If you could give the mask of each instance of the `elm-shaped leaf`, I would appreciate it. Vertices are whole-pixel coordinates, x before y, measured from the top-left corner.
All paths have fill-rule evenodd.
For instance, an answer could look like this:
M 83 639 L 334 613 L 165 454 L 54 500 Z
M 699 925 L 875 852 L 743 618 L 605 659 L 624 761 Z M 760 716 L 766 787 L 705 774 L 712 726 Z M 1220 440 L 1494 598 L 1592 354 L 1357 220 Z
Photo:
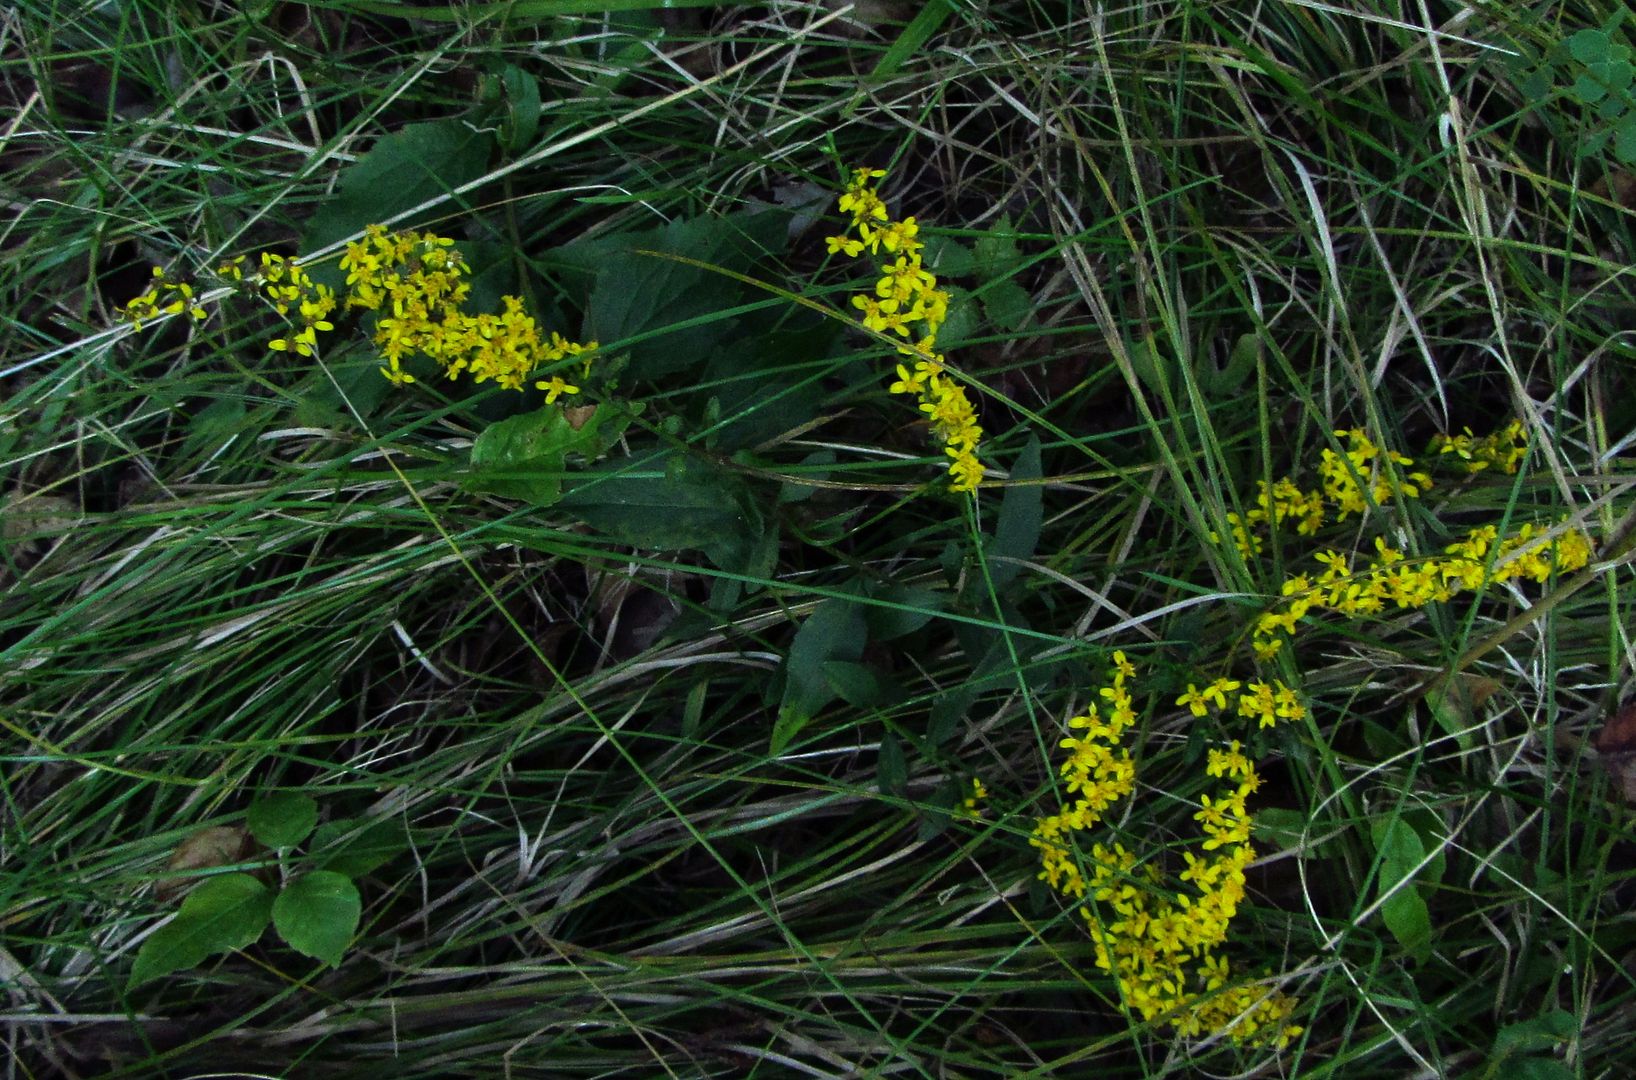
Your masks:
M 354 818 L 334 820 L 318 828 L 309 849 L 315 855 L 318 869 L 333 871 L 354 879 L 370 873 L 389 862 L 410 847 L 410 837 L 406 824 L 401 818 L 391 817 L 371 822 Z
M 190 892 L 175 917 L 148 937 L 139 948 L 127 986 L 129 990 L 170 973 L 194 967 L 213 953 L 245 948 L 259 938 L 271 918 L 272 898 L 266 886 L 248 873 L 230 873 L 207 878 Z
M 294 950 L 333 966 L 338 966 L 357 929 L 361 914 L 361 902 L 358 890 L 350 878 L 333 871 L 316 870 L 298 877 L 278 895 L 272 906 L 272 917 L 276 931 Z

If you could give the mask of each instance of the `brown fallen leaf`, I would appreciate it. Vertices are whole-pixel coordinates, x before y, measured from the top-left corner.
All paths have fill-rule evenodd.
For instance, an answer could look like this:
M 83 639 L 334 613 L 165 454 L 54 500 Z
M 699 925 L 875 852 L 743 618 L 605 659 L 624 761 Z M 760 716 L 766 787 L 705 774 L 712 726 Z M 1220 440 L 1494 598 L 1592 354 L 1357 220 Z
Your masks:
M 189 836 L 178 845 L 167 865 L 167 869 L 180 875 L 159 880 L 156 885 L 156 894 L 160 899 L 168 901 L 175 898 L 201 879 L 199 875 L 188 872 L 234 864 L 242 861 L 250 855 L 253 845 L 245 829 L 238 827 L 215 826 L 199 830 Z
M 1597 732 L 1593 744 L 1612 776 L 1619 785 L 1627 803 L 1636 804 L 1636 697 L 1632 697 L 1618 707 Z
M 562 409 L 564 417 L 572 428 L 576 431 L 580 430 L 596 411 L 596 406 L 567 406 Z

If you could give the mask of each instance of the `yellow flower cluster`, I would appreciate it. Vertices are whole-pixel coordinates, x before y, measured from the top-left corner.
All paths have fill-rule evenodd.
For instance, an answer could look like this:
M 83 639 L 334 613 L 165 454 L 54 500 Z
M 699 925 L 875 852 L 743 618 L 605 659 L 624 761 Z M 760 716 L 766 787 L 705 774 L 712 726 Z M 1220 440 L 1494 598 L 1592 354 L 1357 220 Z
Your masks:
M 976 452 L 983 433 L 964 388 L 947 374 L 943 356 L 936 351 L 936 336 L 948 313 L 949 294 L 938 288 L 938 277 L 923 264 L 923 244 L 918 240 L 919 226 L 913 216 L 893 221 L 875 186 L 884 170 L 856 167 L 839 201 L 839 209 L 852 217 L 847 233 L 826 238 L 827 251 L 854 259 L 866 251 L 882 260 L 873 295 L 859 294 L 851 300 L 866 328 L 905 339 L 896 348 L 905 361 L 896 366 L 896 380 L 888 387 L 891 393 L 913 395 L 950 460 L 948 468 L 952 491 L 965 492 L 975 490 L 985 473 Z
M 298 259 L 263 252 L 260 258 L 261 270 L 257 280 L 262 292 L 278 314 L 287 318 L 294 310 L 299 327 L 291 336 L 268 341 L 269 348 L 275 351 L 287 351 L 309 357 L 316 353 L 316 333 L 335 329 L 328 318 L 336 306 L 336 297 L 328 286 L 313 282 Z
M 419 351 L 434 359 L 452 380 L 467 371 L 478 383 L 492 378 L 503 388 L 521 390 L 526 377 L 538 367 L 581 356 L 586 371 L 596 343 L 573 344 L 554 332 L 545 338 L 518 296 L 502 297 L 503 312 L 472 314 L 463 309 L 470 292 L 470 268 L 450 238 L 412 231 L 388 234 L 383 227 L 370 226 L 363 240 L 349 245 L 339 267 L 347 272 L 348 306 L 379 312 L 373 339 L 387 365 L 381 372 L 398 386 L 415 381 L 401 366 L 403 357 Z M 534 386 L 547 392 L 547 403 L 580 391 L 557 373 Z
M 1134 790 L 1135 765 L 1128 751 L 1120 746 L 1121 738 L 1137 719 L 1126 680 L 1135 676 L 1135 669 L 1122 652 L 1114 652 L 1113 684 L 1098 691 L 1103 704 L 1093 706 L 1069 721 L 1069 727 L 1084 734 L 1063 739 L 1058 746 L 1071 752 L 1059 768 L 1063 790 L 1075 798 L 1058 813 L 1037 820 L 1029 843 L 1040 851 L 1042 869 L 1038 876 L 1059 893 L 1076 899 L 1084 897 L 1087 887 L 1080 866 L 1066 842 L 1068 834 L 1094 829 L 1107 809 Z
M 1526 523 L 1515 536 L 1501 540 L 1493 526 L 1477 527 L 1438 556 L 1413 559 L 1376 537 L 1374 555 L 1356 568 L 1345 553 L 1325 548 L 1313 557 L 1321 569 L 1314 574 L 1294 574 L 1280 585 L 1281 600 L 1259 617 L 1252 645 L 1263 661 L 1275 657 L 1301 621 L 1316 612 L 1331 611 L 1347 616 L 1371 616 L 1392 608 L 1406 610 L 1448 600 L 1457 593 L 1519 578 L 1545 583 L 1553 573 L 1579 569 L 1589 562 L 1593 548 L 1584 531 L 1570 528 L 1553 537 L 1545 530 Z M 1293 522 L 1296 535 L 1313 536 L 1333 511 L 1336 522 L 1400 495 L 1416 498 L 1433 484 L 1424 472 L 1407 473 L 1395 487 L 1383 474 L 1383 462 L 1412 467 L 1412 458 L 1376 447 L 1359 428 L 1334 432 L 1348 443 L 1344 455 L 1325 449 L 1319 462 L 1320 488 L 1307 492 L 1288 477 L 1260 486 L 1255 507 L 1243 515 L 1227 514 L 1235 546 L 1247 561 L 1263 551 L 1262 530 Z M 1492 467 L 1514 474 L 1527 450 L 1522 424 L 1515 422 L 1481 440 L 1470 433 L 1435 439 L 1432 447 L 1457 455 L 1471 473 Z
M 121 318 L 129 319 L 136 330 L 140 331 L 144 321 L 158 318 L 163 315 L 177 315 L 186 311 L 194 320 L 203 320 L 208 313 L 196 303 L 193 287 L 185 281 L 171 281 L 162 267 L 154 266 L 149 290 L 128 301 L 120 313 Z
M 1344 453 L 1322 449 L 1319 462 L 1320 488 L 1310 491 L 1302 490 L 1290 477 L 1283 478 L 1271 485 L 1261 481 L 1255 506 L 1242 516 L 1233 511 L 1227 514 L 1234 544 L 1247 561 L 1264 550 L 1260 527 L 1294 521 L 1297 535 L 1315 535 L 1333 508 L 1336 522 L 1345 521 L 1352 513 L 1364 514 L 1371 505 L 1385 505 L 1398 493 L 1414 499 L 1433 484 L 1430 476 L 1422 472 L 1406 474 L 1396 486 L 1382 468 L 1383 460 L 1405 467 L 1414 465 L 1412 458 L 1377 447 L 1361 429 L 1341 429 L 1333 433 L 1347 442 Z
M 1240 691 L 1235 702 L 1238 716 L 1256 720 L 1259 728 L 1271 728 L 1281 721 L 1294 721 L 1304 718 L 1306 713 L 1297 693 L 1276 679 L 1269 683 L 1253 681 L 1246 687 L 1238 680 L 1222 677 L 1202 689 L 1190 682 L 1186 692 L 1177 699 L 1176 704 L 1188 707 L 1194 717 L 1205 717 L 1212 706 L 1221 711 L 1228 708 L 1227 695 Z
M 966 817 L 973 819 L 981 819 L 984 812 L 984 806 L 989 797 L 989 792 L 980 778 L 973 777 L 970 792 L 963 799 L 962 811 Z
M 1442 555 L 1412 560 L 1377 536 L 1374 557 L 1354 569 L 1344 553 L 1326 549 L 1313 556 L 1323 569 L 1315 576 L 1299 574 L 1284 580 L 1279 591 L 1284 599 L 1258 618 L 1253 644 L 1257 656 L 1266 660 L 1276 655 L 1301 621 L 1316 612 L 1333 611 L 1346 616 L 1371 616 L 1392 608 L 1407 610 L 1447 601 L 1459 592 L 1481 590 L 1486 584 L 1525 579 L 1544 585 L 1553 574 L 1577 570 L 1588 564 L 1594 551 L 1589 537 L 1579 528 L 1568 528 L 1553 537 L 1550 531 L 1526 522 L 1515 535 L 1501 539 L 1494 525 L 1475 527 L 1461 540 L 1447 546 Z
M 1431 449 L 1438 454 L 1453 454 L 1460 459 L 1468 473 L 1477 473 L 1494 466 L 1507 474 L 1516 474 L 1527 451 L 1527 439 L 1521 420 L 1512 420 L 1503 428 L 1482 438 L 1476 437 L 1469 427 L 1463 429 L 1463 434 L 1449 436 L 1439 435 L 1432 440 Z
M 554 332 L 544 337 L 518 296 L 503 296 L 501 313 L 467 313 L 471 270 L 452 239 L 414 231 L 388 233 L 383 226 L 371 225 L 360 242 L 349 244 L 339 267 L 347 272 L 345 306 L 378 312 L 373 339 L 386 365 L 381 373 L 398 386 L 415 381 L 402 367 L 403 358 L 418 351 L 434 359 L 452 379 L 468 371 L 477 383 L 492 379 L 504 388 L 520 390 L 534 370 L 572 357 L 581 359 L 581 374 L 588 373 L 596 343 L 573 344 Z M 258 270 L 246 276 L 244 255 L 221 263 L 214 272 L 221 283 L 238 288 L 248 282 L 293 328 L 292 334 L 268 342 L 271 350 L 309 357 L 316 353 L 317 334 L 335 329 L 330 317 L 340 303 L 333 289 L 313 280 L 299 259 L 263 252 Z M 164 270 L 155 266 L 153 288 L 128 303 L 122 314 L 140 330 L 142 321 L 187 310 L 197 319 L 206 315 L 194 302 L 191 285 L 167 280 Z M 557 372 L 533 385 L 546 392 L 547 404 L 580 391 Z
M 1030 843 L 1040 851 L 1042 879 L 1063 896 L 1085 904 L 1079 908 L 1094 935 L 1097 967 L 1116 978 L 1126 1008 L 1147 1022 L 1161 1021 L 1187 1039 L 1218 1034 L 1242 1044 L 1285 1046 L 1304 1029 L 1288 1022 L 1299 1003 L 1291 996 L 1252 985 L 1232 985 L 1228 961 L 1217 953 L 1245 896 L 1245 870 L 1254 859 L 1246 801 L 1261 781 L 1237 742 L 1209 752 L 1206 773 L 1229 783 L 1225 791 L 1203 795 L 1194 817 L 1203 832 L 1202 856 L 1186 851 L 1180 888 L 1166 888 L 1162 870 L 1117 843 L 1091 845 L 1088 881 L 1070 847 L 1070 834 L 1091 829 L 1112 805 L 1134 789 L 1134 765 L 1119 741 L 1136 719 L 1127 683 L 1136 671 L 1122 653 L 1115 653 L 1113 683 L 1099 692 L 1103 701 L 1069 723 L 1084 734 L 1061 742 L 1071 753 L 1060 769 L 1074 801 L 1057 814 L 1038 819 Z M 1262 724 L 1305 714 L 1293 690 L 1276 683 L 1253 683 L 1237 702 L 1240 715 L 1263 717 Z M 1196 715 L 1227 707 L 1227 695 L 1241 688 L 1236 680 L 1220 679 L 1201 690 L 1192 684 L 1180 701 Z

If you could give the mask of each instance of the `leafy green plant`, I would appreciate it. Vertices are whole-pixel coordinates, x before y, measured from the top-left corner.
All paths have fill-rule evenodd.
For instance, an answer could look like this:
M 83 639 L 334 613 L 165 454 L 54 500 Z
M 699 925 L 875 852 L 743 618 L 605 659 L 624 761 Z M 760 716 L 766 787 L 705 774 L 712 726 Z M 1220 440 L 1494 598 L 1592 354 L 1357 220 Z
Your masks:
M 1537 115 L 1550 116 L 1539 111 L 1539 104 L 1555 91 L 1580 106 L 1588 123 L 1586 132 L 1576 141 L 1578 155 L 1583 158 L 1609 151 L 1614 159 L 1624 165 L 1636 164 L 1636 95 L 1632 95 L 1635 76 L 1631 47 L 1625 40 L 1625 10 L 1615 10 L 1600 26 L 1581 29 L 1550 50 L 1539 51 L 1522 45 L 1513 64 L 1520 91 Z
M 127 984 L 129 990 L 179 971 L 194 968 L 211 955 L 247 948 L 259 940 L 270 925 L 289 948 L 332 967 L 338 966 L 356 934 L 361 915 L 361 899 L 356 880 L 402 851 L 408 838 L 393 822 L 369 827 L 354 821 L 337 821 L 318 827 L 318 805 L 311 797 L 298 793 L 278 792 L 252 802 L 246 817 L 247 834 L 271 852 L 271 861 L 257 872 L 233 871 L 209 874 L 189 891 L 173 918 L 145 938 L 137 953 Z M 215 856 L 225 853 L 217 827 L 207 831 Z M 268 884 L 269 869 L 280 884 Z

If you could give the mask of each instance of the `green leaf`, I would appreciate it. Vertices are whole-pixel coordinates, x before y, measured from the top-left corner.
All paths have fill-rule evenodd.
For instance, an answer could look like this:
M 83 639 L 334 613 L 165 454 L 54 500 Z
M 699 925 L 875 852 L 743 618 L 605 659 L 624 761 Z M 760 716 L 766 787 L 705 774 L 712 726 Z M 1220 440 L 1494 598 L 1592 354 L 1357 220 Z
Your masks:
M 935 788 L 930 796 L 919 804 L 921 814 L 917 830 L 917 838 L 922 842 L 930 841 L 946 832 L 953 820 L 956 808 L 962 804 L 963 790 L 955 779 L 951 778 Z
M 1430 956 L 1431 926 L 1429 910 L 1413 879 L 1416 867 L 1425 854 L 1424 846 L 1415 830 L 1401 817 L 1376 819 L 1371 822 L 1371 831 L 1380 861 L 1376 895 L 1386 898 L 1379 909 L 1384 923 L 1397 941 L 1415 958 L 1424 962 Z
M 279 894 L 272 906 L 273 923 L 280 936 L 295 950 L 332 966 L 338 966 L 357 929 L 361 914 L 361 900 L 354 882 L 344 874 L 323 870 L 314 870 L 297 878 Z
M 988 547 L 988 555 L 993 561 L 987 570 L 996 593 L 1010 584 L 1022 570 L 1018 560 L 1025 561 L 1033 558 L 1040 538 L 1043 519 L 1043 485 L 1029 482 L 1041 479 L 1041 445 L 1037 436 L 1031 436 L 1013 464 L 1010 476 L 1012 482 L 1005 487 L 994 536 Z
M 243 434 L 246 427 L 246 409 L 242 400 L 235 397 L 222 397 L 211 402 L 192 416 L 187 426 L 188 432 L 182 447 L 183 457 L 189 459 L 209 457 L 225 449 L 234 439 Z
M 586 413 L 578 408 L 571 413 L 555 406 L 547 406 L 491 424 L 480 433 L 471 449 L 471 471 L 461 485 L 473 493 L 494 495 L 540 506 L 550 506 L 559 500 L 568 456 L 571 451 L 591 460 L 601 457 L 628 427 L 632 416 L 626 410 L 605 403 Z
M 1010 278 L 996 281 L 981 291 L 980 296 L 984 313 L 989 322 L 1002 331 L 1013 332 L 1021 329 L 1032 313 L 1034 305 L 1031 295 L 1014 280 Z
M 948 316 L 938 334 L 938 342 L 963 342 L 975 337 L 981 328 L 983 320 L 980 301 L 970 291 L 959 286 L 945 285 L 944 289 L 950 296 Z
M 326 198 L 309 223 L 299 250 L 307 254 L 360 232 L 367 225 L 381 222 L 475 180 L 487 170 L 493 138 L 456 118 L 409 125 L 378 139 L 359 159 L 342 171 L 336 193 Z M 315 281 L 327 275 L 332 288 L 341 284 L 339 271 L 332 262 L 313 268 Z M 444 205 L 425 214 L 427 219 L 444 217 L 459 205 Z M 413 220 L 396 223 L 393 228 L 410 227 L 420 222 Z
M 848 660 L 830 660 L 823 665 L 823 673 L 826 683 L 835 694 L 848 704 L 856 708 L 866 709 L 880 704 L 887 695 L 886 687 L 872 669 L 861 663 Z
M 400 818 L 393 817 L 371 822 L 356 818 L 339 819 L 326 823 L 317 830 L 309 847 L 315 856 L 317 868 L 336 872 L 351 878 L 362 877 L 390 861 L 409 848 L 410 840 L 406 826 Z
M 1577 1080 L 1581 1074 L 1563 1062 L 1553 1058 L 1543 1057 L 1522 1057 L 1506 1062 L 1506 1080 Z
M 1307 814 L 1293 809 L 1276 807 L 1267 807 L 1256 810 L 1252 822 L 1253 838 L 1259 843 L 1282 849 L 1297 848 L 1307 834 Z
M 1576 98 L 1588 106 L 1594 104 L 1603 98 L 1608 92 L 1603 82 L 1587 72 L 1578 77 L 1572 87 L 1572 91 Z
M 1235 343 L 1224 366 L 1218 368 L 1207 360 L 1200 367 L 1199 382 L 1206 395 L 1213 399 L 1223 399 L 1235 394 L 1255 371 L 1260 353 L 1260 338 L 1255 334 L 1243 334 Z M 1205 358 L 1209 355 L 1208 350 L 1201 350 L 1198 355 Z
M 1447 734 L 1453 737 L 1462 749 L 1469 752 L 1475 745 L 1476 729 L 1481 726 L 1474 722 L 1474 710 L 1462 691 L 1453 694 L 1441 693 L 1436 698 L 1427 698 L 1426 702 L 1435 723 Z
M 271 918 L 272 898 L 268 889 L 257 878 L 245 873 L 231 873 L 206 878 L 188 894 L 175 918 L 151 934 L 139 948 L 127 986 L 127 991 L 176 971 L 190 969 L 214 953 L 245 948 L 259 938 Z
M 866 638 L 867 629 L 860 605 L 850 600 L 831 598 L 820 602 L 796 633 L 785 666 L 785 688 L 774 730 L 771 753 L 780 754 L 820 710 L 838 695 L 825 673 L 825 668 L 833 660 L 855 661 L 861 657 Z
M 513 154 L 521 153 L 531 146 L 538 128 L 541 111 L 541 97 L 537 80 L 515 65 L 507 64 L 501 73 L 500 82 L 503 94 L 504 112 L 498 131 L 498 140 L 503 148 Z
M 974 248 L 977 274 L 986 281 L 1009 277 L 1021 267 L 1022 256 L 1016 241 L 1016 235 L 1009 215 L 1002 215 L 987 232 L 976 238 Z
M 910 58 L 914 56 L 953 13 L 955 9 L 950 0 L 927 0 L 916 15 L 882 55 L 873 72 L 874 78 L 883 79 L 895 75 Z
M 883 793 L 904 797 L 907 792 L 908 766 L 902 743 L 889 732 L 883 732 L 881 737 L 877 767 L 877 778 L 880 789 Z
M 559 505 L 619 543 L 651 550 L 702 550 L 720 568 L 738 571 L 752 563 L 765 525 L 751 503 L 747 486 L 738 475 L 688 454 L 661 453 L 619 469 L 575 474 L 581 482 L 564 494 Z
M 881 603 L 866 606 L 864 613 L 869 639 L 878 642 L 889 641 L 910 634 L 926 625 L 939 613 L 948 610 L 949 593 L 921 586 L 888 585 L 871 587 L 866 591 L 870 598 Z
M 1513 1054 L 1547 1051 L 1570 1039 L 1577 1033 L 1579 1026 L 1574 1015 L 1559 1008 L 1532 1018 L 1505 1026 L 1495 1036 L 1492 1054 L 1493 1058 L 1500 1059 Z
M 632 378 L 649 379 L 691 368 L 700 373 L 716 349 L 740 348 L 737 319 L 723 312 L 751 300 L 777 301 L 765 291 L 755 290 L 721 271 L 748 275 L 765 256 L 783 253 L 788 241 L 789 211 L 777 209 L 681 220 L 659 230 L 592 239 L 554 250 L 551 261 L 595 276 L 587 303 L 585 336 L 609 345 L 637 337 L 629 345 Z
M 1127 341 L 1126 349 L 1132 370 L 1142 384 L 1152 393 L 1162 393 L 1169 384 L 1173 368 L 1172 362 L 1152 345 L 1148 339 Z
M 827 480 L 830 474 L 827 470 L 819 469 L 808 471 L 808 467 L 834 465 L 838 458 L 833 450 L 821 449 L 810 452 L 801 461 L 802 470 L 791 470 L 794 474 L 808 476 L 815 480 Z M 819 490 L 816 486 L 791 480 L 781 482 L 778 499 L 779 503 L 792 503 L 804 501 L 809 498 Z
M 1571 55 L 1580 62 L 1588 65 L 1607 60 L 1612 43 L 1608 34 L 1598 29 L 1583 29 L 1568 38 L 1566 43 Z
M 371 353 L 324 358 L 327 370 L 317 369 L 295 389 L 292 419 L 299 426 L 352 430 L 356 422 L 353 412 L 367 419 L 374 415 L 393 387 L 380 373 L 381 362 L 379 357 Z
M 257 800 L 250 807 L 247 816 L 247 827 L 256 840 L 267 847 L 277 850 L 289 849 L 299 844 L 311 834 L 317 823 L 318 808 L 316 802 L 306 795 L 290 792 L 275 792 Z
M 709 420 L 711 445 L 717 450 L 729 452 L 773 442 L 808 423 L 821 412 L 830 390 L 811 375 L 810 363 L 845 354 L 841 339 L 845 324 L 802 312 L 790 319 L 793 326 L 757 333 L 747 326 L 745 339 L 715 351 L 702 371 L 700 382 L 709 385 L 720 412 Z
M 926 237 L 923 258 L 924 265 L 942 278 L 967 276 L 975 271 L 977 264 L 976 257 L 972 247 L 946 235 L 936 234 Z
M 1622 164 L 1629 165 L 1636 163 L 1636 109 L 1627 113 L 1617 126 L 1614 138 L 1614 155 Z

